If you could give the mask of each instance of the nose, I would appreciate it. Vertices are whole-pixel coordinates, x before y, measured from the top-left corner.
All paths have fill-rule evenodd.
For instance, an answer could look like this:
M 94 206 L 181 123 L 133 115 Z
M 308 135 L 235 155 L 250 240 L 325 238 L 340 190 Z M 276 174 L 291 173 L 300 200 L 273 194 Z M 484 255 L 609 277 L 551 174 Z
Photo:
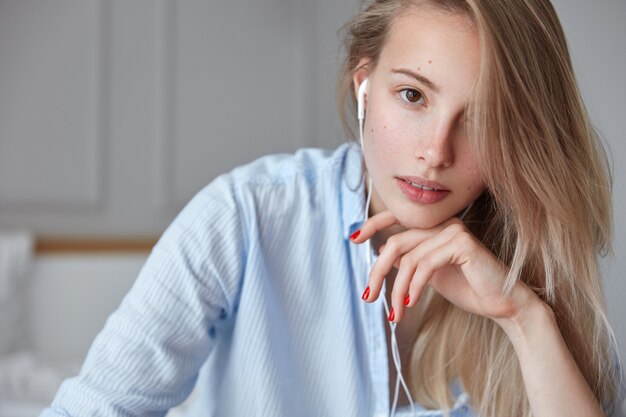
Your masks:
M 456 132 L 456 118 L 443 116 L 434 118 L 432 128 L 424 130 L 425 135 L 421 140 L 416 152 L 416 157 L 432 168 L 446 168 L 450 166 L 454 163 L 454 139 Z

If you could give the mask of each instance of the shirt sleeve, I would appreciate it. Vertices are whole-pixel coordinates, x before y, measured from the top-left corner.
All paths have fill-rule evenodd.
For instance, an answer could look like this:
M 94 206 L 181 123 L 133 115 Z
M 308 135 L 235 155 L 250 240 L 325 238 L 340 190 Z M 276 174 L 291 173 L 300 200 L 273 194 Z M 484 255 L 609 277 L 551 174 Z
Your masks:
M 617 404 L 612 417 L 626 417 L 626 382 L 624 382 L 624 378 L 622 373 Z
M 613 408 L 607 401 L 603 406 L 604 414 L 608 417 L 626 417 L 626 381 L 623 370 L 618 357 L 618 352 L 612 350 L 612 361 L 613 365 L 616 369 L 616 378 L 615 382 L 617 389 L 617 394 L 616 401 Z
M 103 416 L 164 416 L 169 409 L 183 402 L 193 389 L 200 369 L 215 345 L 215 335 L 210 328 L 219 320 L 226 320 L 232 314 L 233 302 L 244 267 L 244 238 L 237 204 L 230 175 L 223 173 L 194 197 L 169 226 L 153 249 L 132 287 L 119 306 L 110 316 L 92 344 L 79 375 L 64 381 L 50 406 L 39 417 L 96 415 Z

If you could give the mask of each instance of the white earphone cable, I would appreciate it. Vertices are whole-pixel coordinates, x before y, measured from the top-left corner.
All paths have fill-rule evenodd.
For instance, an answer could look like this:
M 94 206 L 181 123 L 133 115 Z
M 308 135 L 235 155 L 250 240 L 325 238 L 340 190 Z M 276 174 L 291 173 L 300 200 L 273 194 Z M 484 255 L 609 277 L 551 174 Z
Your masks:
M 397 324 L 393 322 L 389 322 L 391 334 L 391 348 L 392 358 L 396 369 L 397 375 L 394 393 L 393 405 L 391 411 L 391 417 L 394 417 L 398 400 L 399 388 L 400 382 L 404 390 L 411 405 L 412 413 L 415 415 L 414 403 L 407 385 L 403 377 L 401 370 L 402 368 L 400 354 L 395 333 L 395 329 Z M 371 200 L 372 188 L 372 180 L 370 175 L 365 211 L 364 215 L 366 219 L 368 218 L 369 208 Z M 361 149 L 364 150 L 363 131 L 363 119 L 359 117 L 359 131 L 360 135 Z M 388 317 L 390 313 L 389 307 L 386 298 L 386 286 L 385 289 L 385 294 L 382 295 L 386 316 Z M 368 241 L 368 261 L 370 272 L 372 268 L 371 241 Z

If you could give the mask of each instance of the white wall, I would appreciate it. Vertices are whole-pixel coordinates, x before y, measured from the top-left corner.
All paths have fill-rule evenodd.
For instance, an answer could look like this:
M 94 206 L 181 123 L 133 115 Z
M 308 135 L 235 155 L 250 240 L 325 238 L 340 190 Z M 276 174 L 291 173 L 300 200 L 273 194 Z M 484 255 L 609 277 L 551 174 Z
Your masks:
M 0 0 L 0 223 L 5 226 L 28 226 L 39 235 L 155 235 L 161 232 L 192 195 L 219 174 L 267 153 L 292 152 L 300 147 L 320 145 L 315 135 L 319 130 L 315 116 L 327 103 L 318 100 L 318 74 L 327 74 L 334 63 L 315 53 L 326 47 L 327 34 L 318 31 L 320 16 L 337 18 L 338 4 L 312 2 L 305 0 L 243 0 L 220 2 L 197 0 Z

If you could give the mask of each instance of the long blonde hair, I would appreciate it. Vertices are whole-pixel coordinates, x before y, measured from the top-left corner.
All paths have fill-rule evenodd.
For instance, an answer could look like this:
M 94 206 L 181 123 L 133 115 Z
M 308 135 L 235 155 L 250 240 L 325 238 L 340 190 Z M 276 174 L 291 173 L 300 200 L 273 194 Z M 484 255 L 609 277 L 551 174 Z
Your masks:
M 607 318 L 598 258 L 610 252 L 612 236 L 611 171 L 606 153 L 591 123 L 576 82 L 565 37 L 554 8 L 548 0 L 377 0 L 367 6 L 343 27 L 346 56 L 338 76 L 338 104 L 342 121 L 347 132 L 354 137 L 356 99 L 352 85 L 352 77 L 361 58 L 371 58 L 371 71 L 375 67 L 394 19 L 409 7 L 434 6 L 448 12 L 467 16 L 478 30 L 481 47 L 481 61 L 479 73 L 468 109 L 468 138 L 484 172 L 487 189 L 467 217 L 468 226 L 492 252 L 510 267 L 502 291 L 509 294 L 517 280 L 523 281 L 553 309 L 559 328 L 575 360 L 600 404 L 615 404 L 618 361 L 615 337 Z M 426 407 L 447 409 L 452 405 L 451 381 L 458 378 L 469 395 L 475 412 L 483 416 L 531 416 L 530 405 L 525 391 L 518 360 L 508 337 L 492 320 L 461 310 L 433 291 L 428 291 L 425 301 L 428 305 L 411 354 L 409 384 L 413 397 Z

